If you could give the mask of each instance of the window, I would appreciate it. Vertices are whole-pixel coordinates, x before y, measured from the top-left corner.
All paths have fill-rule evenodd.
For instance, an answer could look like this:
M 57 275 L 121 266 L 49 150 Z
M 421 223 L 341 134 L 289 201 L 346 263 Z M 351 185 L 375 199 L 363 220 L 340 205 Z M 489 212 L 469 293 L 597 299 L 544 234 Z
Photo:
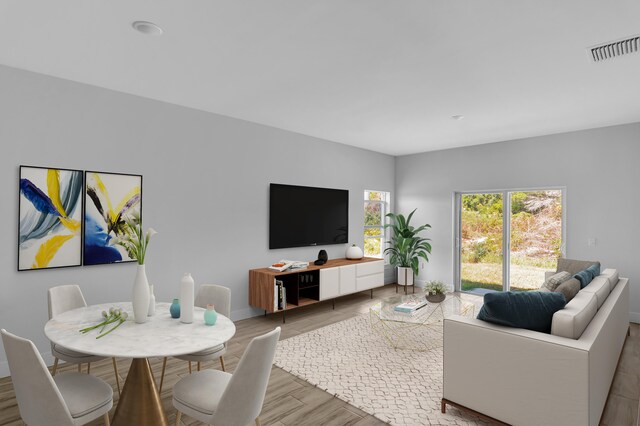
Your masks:
M 463 193 L 456 194 L 456 205 L 457 289 L 480 294 L 490 291 L 528 291 L 538 289 L 544 281 L 544 272 L 550 270 L 555 270 L 557 258 L 563 254 L 565 235 L 564 216 L 564 190 L 555 188 L 540 189 Z
M 384 258 L 383 252 L 385 247 L 384 243 L 387 238 L 386 231 L 384 227 L 385 220 L 385 216 L 388 212 L 389 206 L 390 193 L 382 191 L 372 191 L 366 190 L 364 193 L 364 255 L 369 257 Z

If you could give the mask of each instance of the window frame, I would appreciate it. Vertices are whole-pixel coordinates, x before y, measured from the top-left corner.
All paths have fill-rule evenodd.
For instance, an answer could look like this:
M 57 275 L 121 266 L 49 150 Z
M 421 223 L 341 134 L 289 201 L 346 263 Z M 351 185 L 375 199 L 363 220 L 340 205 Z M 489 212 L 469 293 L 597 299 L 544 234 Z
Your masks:
M 386 216 L 390 211 L 390 205 L 391 193 L 387 191 L 377 190 L 364 190 L 363 213 L 364 211 L 364 207 L 368 204 L 379 204 L 381 213 L 381 225 L 367 225 L 363 223 L 363 251 L 367 239 L 381 239 L 381 248 L 380 259 L 385 261 L 387 265 L 388 260 L 384 253 L 384 244 L 389 238 L 389 232 L 387 228 L 385 228 L 385 220 Z M 380 229 L 380 234 L 376 236 L 368 236 L 364 233 L 369 229 Z M 383 199 L 379 200 L 369 200 L 369 193 L 381 193 Z M 365 256 L 370 256 L 365 253 Z

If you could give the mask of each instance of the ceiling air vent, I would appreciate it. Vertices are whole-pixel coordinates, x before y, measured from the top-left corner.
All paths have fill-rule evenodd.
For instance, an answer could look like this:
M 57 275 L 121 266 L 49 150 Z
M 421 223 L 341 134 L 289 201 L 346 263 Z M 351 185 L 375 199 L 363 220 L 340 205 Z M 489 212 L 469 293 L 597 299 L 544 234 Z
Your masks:
M 591 58 L 594 62 L 599 62 L 616 57 L 638 52 L 640 45 L 640 36 L 635 36 L 625 39 L 596 46 L 590 48 Z

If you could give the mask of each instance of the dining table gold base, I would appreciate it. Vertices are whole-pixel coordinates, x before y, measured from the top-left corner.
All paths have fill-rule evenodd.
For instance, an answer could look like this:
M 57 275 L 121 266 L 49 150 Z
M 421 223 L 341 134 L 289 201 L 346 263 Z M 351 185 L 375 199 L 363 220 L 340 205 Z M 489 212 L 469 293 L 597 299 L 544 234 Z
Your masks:
M 148 360 L 145 358 L 134 358 L 132 362 L 111 423 L 114 426 L 168 426 L 168 421 L 165 413 L 162 407 L 162 403 L 153 376 Z

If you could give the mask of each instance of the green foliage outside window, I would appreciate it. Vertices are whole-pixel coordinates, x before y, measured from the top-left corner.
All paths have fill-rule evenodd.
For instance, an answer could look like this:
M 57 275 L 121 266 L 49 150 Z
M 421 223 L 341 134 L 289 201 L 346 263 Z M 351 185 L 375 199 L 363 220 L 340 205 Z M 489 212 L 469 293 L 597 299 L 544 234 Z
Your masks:
M 365 191 L 364 210 L 364 252 L 365 256 L 376 257 L 383 258 L 384 223 L 384 217 L 388 194 L 381 191 Z
M 555 269 L 557 258 L 561 255 L 562 237 L 562 192 L 557 190 L 510 192 L 511 215 L 510 220 L 511 233 L 510 240 L 511 287 L 517 289 L 528 289 L 527 274 L 543 274 L 543 270 Z M 461 252 L 463 289 L 482 288 L 497 290 L 502 289 L 503 217 L 503 193 L 494 194 L 464 194 L 461 198 L 462 209 L 461 216 Z M 516 278 L 520 274 L 524 278 Z
M 381 226 L 382 224 L 381 203 L 371 203 L 365 202 L 364 210 L 365 212 L 365 226 Z

